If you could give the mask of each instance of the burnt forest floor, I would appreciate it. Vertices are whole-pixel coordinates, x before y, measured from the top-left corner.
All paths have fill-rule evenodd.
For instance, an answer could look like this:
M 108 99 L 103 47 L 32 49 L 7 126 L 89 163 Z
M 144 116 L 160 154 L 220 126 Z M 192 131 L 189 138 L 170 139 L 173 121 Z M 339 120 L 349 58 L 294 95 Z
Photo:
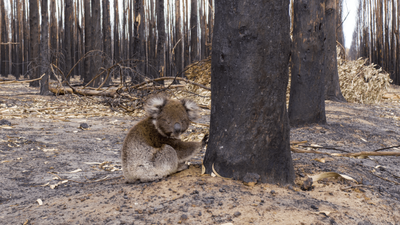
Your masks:
M 120 157 L 121 146 L 128 129 L 141 118 L 113 111 L 99 103 L 93 104 L 86 100 L 88 108 L 76 106 L 86 102 L 81 98 L 66 96 L 40 96 L 37 89 L 18 84 L 0 86 L 0 224 L 362 224 L 400 224 L 400 158 L 393 156 L 376 156 L 353 158 L 311 153 L 292 153 L 296 177 L 296 184 L 288 186 L 265 184 L 247 185 L 242 182 L 201 174 L 201 162 L 204 151 L 191 160 L 190 168 L 157 182 L 137 184 L 125 184 L 122 175 Z M 291 129 L 291 141 L 308 141 L 302 145 L 318 147 L 318 151 L 333 153 L 371 151 L 400 144 L 400 103 L 393 100 L 371 105 L 326 101 L 327 124 Z M 329 178 L 314 183 L 311 191 L 303 191 L 300 186 L 307 177 L 324 172 L 336 172 L 353 178 L 358 182 Z M 191 127 L 188 133 L 195 134 L 205 132 L 201 127 Z M 204 110 L 201 123 L 208 123 L 210 110 Z M 400 148 L 391 148 L 384 151 L 400 152 Z M 391 87 L 392 93 L 400 93 L 399 88 Z M 93 101 L 101 102 L 101 98 L 92 98 Z

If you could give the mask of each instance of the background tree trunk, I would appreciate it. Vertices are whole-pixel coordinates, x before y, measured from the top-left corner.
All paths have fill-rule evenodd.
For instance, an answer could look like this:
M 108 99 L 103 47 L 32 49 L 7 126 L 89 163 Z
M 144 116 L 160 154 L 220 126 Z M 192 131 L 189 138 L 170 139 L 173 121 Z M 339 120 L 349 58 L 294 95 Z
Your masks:
M 110 11 L 110 4 L 109 0 L 105 0 L 104 2 L 103 0 L 103 21 L 102 19 L 103 25 L 103 50 L 105 54 L 104 60 L 103 61 L 104 67 L 108 67 L 111 66 L 112 62 L 112 55 L 111 46 L 112 48 L 111 39 L 111 32 Z M 106 83 L 107 85 L 109 84 L 111 80 L 111 76 L 110 75 Z
M 134 13 L 135 17 L 134 26 L 134 34 L 135 32 L 134 39 L 133 54 L 135 57 L 135 59 L 142 60 L 142 63 L 138 63 L 140 64 L 136 67 L 137 72 L 143 75 L 145 71 L 145 37 L 144 29 L 145 27 L 144 10 L 143 1 L 141 0 L 135 0 L 134 3 L 135 10 Z M 136 74 L 132 78 L 132 82 L 137 83 L 141 82 L 142 81 L 142 77 L 140 75 Z
M 164 77 L 165 75 L 165 35 L 166 37 L 165 29 L 164 8 L 164 0 L 157 0 L 156 4 L 157 20 L 158 37 L 157 44 L 156 60 L 157 66 L 157 73 L 158 77 Z M 160 84 L 164 84 L 164 81 L 160 81 L 162 82 L 157 82 Z
M 325 54 L 325 100 L 342 101 L 346 101 L 343 96 L 340 89 L 339 79 L 337 65 L 336 37 L 336 2 L 338 0 L 325 0 L 325 29 L 326 33 Z
M 120 39 L 119 30 L 120 32 L 119 23 L 119 19 L 118 15 L 119 13 L 118 0 L 115 0 L 114 3 L 115 10 L 114 25 L 114 60 L 118 62 L 121 60 L 119 52 L 120 43 Z
M 72 61 L 73 55 L 72 55 L 73 29 L 73 23 L 74 17 L 72 5 L 73 4 L 73 0 L 65 0 L 65 22 L 64 43 L 63 43 L 65 58 L 65 63 L 63 72 L 66 77 L 72 67 Z M 71 74 L 72 77 L 75 74 Z M 68 77 L 69 81 L 71 77 Z
M 41 25 L 40 58 L 40 74 L 46 74 L 40 81 L 40 94 L 43 95 L 47 95 L 50 93 L 49 90 L 49 68 L 48 66 L 50 65 L 49 58 L 49 41 L 48 8 L 48 1 L 46 0 L 41 0 L 41 7 L 42 21 Z
M 102 33 L 101 29 L 100 0 L 92 0 L 92 13 L 90 33 L 92 39 L 91 50 L 97 50 L 101 51 L 102 49 Z M 99 69 L 102 64 L 102 55 L 98 52 L 93 55 L 94 56 L 89 58 L 91 59 L 90 66 L 90 77 L 89 81 L 95 77 L 96 75 L 100 73 Z M 102 82 L 102 78 L 104 78 L 104 72 L 103 75 L 95 80 L 91 85 L 91 86 L 96 87 Z
M 30 74 L 30 79 L 39 78 L 38 59 L 39 61 L 39 45 L 40 41 L 39 30 L 39 23 L 38 4 L 38 0 L 31 0 L 32 1 L 29 1 L 30 22 L 29 20 L 30 26 L 30 43 L 29 52 L 30 68 L 29 66 Z M 37 87 L 39 86 L 39 81 L 33 81 L 35 82 L 30 82 L 30 86 Z
M 296 0 L 294 3 L 293 40 L 292 48 L 291 83 L 289 106 L 289 117 L 291 126 L 296 126 L 314 123 L 322 124 L 326 123 L 324 85 L 324 59 L 325 53 L 324 48 L 325 36 L 324 29 L 325 3 L 318 0 Z
M 20 6 L 21 8 L 20 1 L 21 0 L 14 0 L 15 8 L 14 14 L 15 12 L 14 19 L 14 31 L 13 29 L 14 35 L 14 41 L 12 42 L 16 42 L 19 44 L 15 45 L 14 46 L 13 50 L 14 61 L 13 59 L 14 66 L 13 64 L 14 70 L 14 75 L 18 80 L 21 74 L 22 52 L 22 39 L 21 41 L 22 33 L 22 27 L 21 27 L 19 22 L 21 19 L 20 12 L 21 14 Z
M 199 61 L 198 44 L 198 25 L 197 27 L 198 21 L 198 15 L 197 17 L 198 9 L 198 1 L 192 0 L 191 3 L 191 17 L 190 21 L 191 43 L 191 53 L 190 57 L 191 63 L 198 61 Z
M 221 176 L 244 180 L 258 177 L 261 182 L 285 184 L 293 183 L 295 176 L 289 146 L 289 126 L 286 108 L 286 89 L 288 81 L 288 65 L 290 53 L 289 20 L 288 9 L 290 0 L 273 0 L 269 1 L 255 0 L 250 1 L 230 0 L 215 1 L 215 26 L 213 39 L 212 60 L 212 102 L 210 136 L 210 141 L 205 155 L 204 164 L 206 168 L 206 173 L 212 173 L 212 165 Z
M 91 0 L 85 0 L 84 3 L 84 19 L 85 23 L 84 28 L 85 38 L 84 43 L 85 41 L 85 54 L 92 50 L 93 48 L 92 49 L 93 38 L 91 30 L 92 29 L 91 22 L 92 24 L 91 15 Z M 84 71 L 83 80 L 84 84 L 86 84 L 90 81 L 92 76 L 91 73 L 91 58 L 93 54 L 91 54 L 91 55 L 85 58 L 84 61 Z
M 50 47 L 49 51 L 50 55 L 49 56 L 51 61 L 50 62 L 56 65 L 58 65 L 59 61 L 57 43 L 58 38 L 57 37 L 58 30 L 57 29 L 58 23 L 57 19 L 56 6 L 56 2 L 55 0 L 51 0 L 50 3 L 50 13 L 51 11 L 50 18 Z
M 343 0 L 336 0 L 337 17 L 336 20 L 336 40 L 343 46 L 345 46 L 344 40 L 343 23 L 345 18 L 343 18 L 343 16 L 346 17 L 346 15 L 343 15 Z M 347 18 L 348 20 L 350 19 L 348 18 Z

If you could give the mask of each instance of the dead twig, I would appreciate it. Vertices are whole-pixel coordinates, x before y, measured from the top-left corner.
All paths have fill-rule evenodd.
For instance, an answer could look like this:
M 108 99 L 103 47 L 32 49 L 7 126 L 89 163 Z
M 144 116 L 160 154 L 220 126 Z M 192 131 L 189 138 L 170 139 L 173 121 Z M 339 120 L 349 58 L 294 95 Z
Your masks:
M 191 121 L 192 124 L 200 125 L 201 126 L 210 127 L 210 125 L 208 124 L 199 123 Z
M 317 148 L 321 148 L 330 150 L 334 150 L 344 152 L 349 153 L 348 151 L 344 150 L 331 147 L 322 146 L 318 146 L 304 145 L 297 145 L 303 147 Z
M 323 154 L 330 155 L 330 153 L 327 153 L 314 150 L 305 150 L 297 148 L 291 147 L 290 146 L 291 151 L 295 153 L 308 153 Z
M 291 140 L 290 145 L 295 145 L 307 143 L 309 141 L 292 141 Z
M 400 147 L 400 145 L 396 145 L 398 146 L 392 146 L 379 149 L 373 151 L 376 152 L 383 150 L 394 148 Z
M 400 185 L 400 183 L 395 181 L 390 180 L 388 179 L 375 174 L 372 172 L 370 173 L 377 177 L 386 181 L 391 182 L 397 185 Z
M 93 181 L 83 182 L 67 179 L 64 179 L 57 175 L 57 174 L 50 172 L 48 172 L 48 173 L 53 175 L 57 177 L 58 179 L 62 181 L 66 180 L 70 182 L 81 183 L 81 184 L 90 183 L 100 182 L 110 180 L 117 179 L 123 177 L 123 175 L 117 176 L 119 177 L 114 177 L 105 179 L 101 179 Z

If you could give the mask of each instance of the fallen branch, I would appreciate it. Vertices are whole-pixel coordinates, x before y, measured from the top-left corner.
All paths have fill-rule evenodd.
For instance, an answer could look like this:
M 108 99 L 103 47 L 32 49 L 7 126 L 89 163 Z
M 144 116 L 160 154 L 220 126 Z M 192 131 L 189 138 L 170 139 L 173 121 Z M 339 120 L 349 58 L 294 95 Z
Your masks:
M 41 77 L 34 79 L 28 80 L 16 81 L 18 80 L 8 81 L 1 81 L 0 84 L 4 84 L 19 83 L 29 83 L 35 81 L 41 80 L 45 75 L 44 73 Z
M 191 84 L 194 85 L 198 86 L 204 89 L 212 91 L 210 90 L 212 89 L 203 85 L 189 80 L 184 78 L 176 77 L 160 77 L 162 78 L 158 78 L 143 82 L 134 86 L 133 86 L 129 88 L 136 89 L 140 87 L 150 83 L 153 82 L 164 80 L 177 80 L 186 82 Z
M 349 153 L 345 154 L 335 153 L 329 153 L 313 150 L 304 150 L 292 147 L 291 146 L 291 151 L 295 153 L 307 153 L 322 154 L 334 156 L 345 157 L 351 157 L 370 156 L 400 156 L 400 152 L 379 152 L 371 151 L 367 152 Z
M 309 142 L 307 141 L 291 141 L 290 144 L 293 145 L 303 144 Z
M 339 149 L 332 147 L 320 146 L 304 145 L 297 145 L 299 146 L 309 148 L 318 148 L 316 149 L 321 148 L 326 149 L 339 151 L 348 153 L 348 151 L 340 149 Z
M 49 90 L 55 94 L 78 94 L 86 96 L 90 95 L 93 96 L 103 96 L 110 97 L 114 98 L 117 94 L 115 89 L 107 91 L 99 91 L 87 89 L 78 89 L 74 88 L 74 89 L 65 87 L 59 88 L 49 87 Z
M 347 157 L 351 157 L 368 156 L 400 156 L 400 152 L 377 152 L 374 151 L 370 152 L 362 152 L 354 153 L 342 154 L 338 154 L 337 156 Z M 335 154 L 336 157 L 336 154 L 334 153 L 332 154 Z
M 291 147 L 290 146 L 291 151 L 295 153 L 308 153 L 323 154 L 330 155 L 330 153 L 327 153 L 314 150 L 305 150 L 297 148 Z

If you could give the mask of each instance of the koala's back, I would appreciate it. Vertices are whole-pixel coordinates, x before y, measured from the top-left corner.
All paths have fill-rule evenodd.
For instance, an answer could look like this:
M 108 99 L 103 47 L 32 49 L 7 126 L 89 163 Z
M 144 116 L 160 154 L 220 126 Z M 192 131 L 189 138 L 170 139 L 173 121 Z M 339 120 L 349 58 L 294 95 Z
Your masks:
M 123 143 L 122 154 L 122 165 L 125 178 L 128 182 L 133 182 L 140 179 L 142 182 L 151 181 L 165 176 L 176 171 L 178 164 L 176 152 L 171 146 L 165 144 L 165 138 L 160 135 L 152 124 L 151 118 L 146 118 L 134 126 L 129 132 Z

